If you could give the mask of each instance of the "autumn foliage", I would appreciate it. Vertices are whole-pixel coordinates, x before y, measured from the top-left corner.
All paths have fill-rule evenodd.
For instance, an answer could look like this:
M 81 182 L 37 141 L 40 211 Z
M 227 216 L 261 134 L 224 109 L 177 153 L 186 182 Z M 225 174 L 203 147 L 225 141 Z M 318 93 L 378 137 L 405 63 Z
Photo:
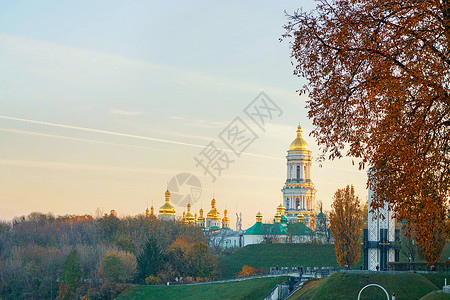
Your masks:
M 362 222 L 360 202 L 359 198 L 354 193 L 354 186 L 348 186 L 344 189 L 338 189 L 334 195 L 333 199 L 332 208 L 329 219 L 330 223 L 330 229 L 334 237 L 335 249 L 338 264 L 342 266 L 346 265 L 351 266 L 357 264 L 360 258 Z
M 238 274 L 238 278 L 242 278 L 249 277 L 253 276 L 257 274 L 257 270 L 251 266 L 245 265 L 242 268 L 241 272 Z
M 383 206 L 385 201 L 394 209 L 397 219 L 407 221 L 419 244 L 425 251 L 429 264 L 436 260 L 442 238 L 448 236 L 449 230 L 448 218 L 450 185 L 450 0 L 411 1 L 385 0 L 339 0 L 333 1 L 319 0 L 316 9 L 310 12 L 299 11 L 290 16 L 284 37 L 292 41 L 292 57 L 296 64 L 295 74 L 306 79 L 309 83 L 301 89 L 301 93 L 308 93 L 310 98 L 307 104 L 315 128 L 312 134 L 322 147 L 322 159 L 328 158 L 333 159 L 346 155 L 356 158 L 360 168 L 371 166 L 369 182 L 375 193 L 371 209 Z
M 94 218 L 90 216 L 55 216 L 51 214 L 33 213 L 27 216 L 16 218 L 11 222 L 0 222 L 0 299 L 76 299 L 113 299 L 130 284 L 147 282 L 155 284 L 170 281 L 177 277 L 195 276 L 205 280 L 217 275 L 215 260 L 200 227 L 186 226 L 176 221 L 168 222 L 143 215 L 131 216 L 120 218 L 111 213 Z M 182 256 L 170 256 L 169 253 L 182 253 Z

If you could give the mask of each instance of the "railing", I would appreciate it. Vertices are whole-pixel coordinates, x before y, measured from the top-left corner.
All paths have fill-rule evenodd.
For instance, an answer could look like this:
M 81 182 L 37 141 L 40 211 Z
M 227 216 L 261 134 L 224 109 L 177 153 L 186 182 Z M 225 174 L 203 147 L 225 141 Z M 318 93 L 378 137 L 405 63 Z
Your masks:
M 330 275 L 336 271 L 334 267 L 270 267 L 269 274 L 272 275 L 295 274 L 307 276 L 322 277 L 326 277 Z

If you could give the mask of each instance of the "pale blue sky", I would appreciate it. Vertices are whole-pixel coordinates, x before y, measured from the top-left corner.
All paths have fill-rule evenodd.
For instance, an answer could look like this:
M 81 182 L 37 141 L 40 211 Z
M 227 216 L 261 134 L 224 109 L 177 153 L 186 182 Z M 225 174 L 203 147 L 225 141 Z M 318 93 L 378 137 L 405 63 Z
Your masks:
M 272 218 L 281 196 L 281 189 L 285 180 L 285 154 L 294 137 L 297 124 L 301 121 L 306 141 L 317 158 L 318 148 L 308 135 L 312 128 L 305 109 L 305 96 L 299 97 L 295 91 L 305 82 L 293 76 L 288 42 L 278 42 L 286 22 L 284 10 L 291 12 L 300 7 L 312 8 L 311 2 L 283 1 L 177 1 L 164 2 L 158 1 L 0 1 L 0 199 L 2 203 L 0 219 L 8 219 L 35 211 L 60 213 L 92 213 L 99 207 L 106 211 L 114 209 L 121 215 L 142 213 L 153 200 L 156 209 L 162 204 L 166 183 L 178 172 L 189 172 L 199 176 L 204 188 L 200 201 L 194 204 L 194 208 L 207 210 L 214 191 L 221 212 L 226 206 L 231 214 L 233 225 L 236 208 L 244 214 L 244 226 L 252 225 L 256 213 L 261 210 L 265 219 Z M 197 168 L 193 159 L 211 140 L 224 149 L 217 135 L 238 115 L 246 122 L 243 110 L 262 90 L 283 110 L 282 116 L 271 121 L 263 131 L 257 132 L 259 138 L 214 183 Z M 336 189 L 353 183 L 361 198 L 366 199 L 365 172 L 359 171 L 347 159 L 336 162 L 325 162 L 322 169 L 313 164 L 312 177 L 317 189 L 316 200 L 322 200 L 327 208 Z

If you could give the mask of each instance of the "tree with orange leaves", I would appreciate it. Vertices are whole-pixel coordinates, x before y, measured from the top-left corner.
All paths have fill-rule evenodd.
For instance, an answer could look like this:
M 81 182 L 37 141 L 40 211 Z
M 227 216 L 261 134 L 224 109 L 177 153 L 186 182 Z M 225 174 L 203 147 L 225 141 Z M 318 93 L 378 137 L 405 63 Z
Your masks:
M 387 0 L 319 0 L 315 10 L 309 12 L 299 11 L 290 16 L 284 37 L 292 40 L 292 56 L 296 64 L 294 74 L 306 78 L 309 84 L 301 89 L 301 93 L 309 93 L 311 100 L 306 104 L 315 127 L 312 133 L 323 149 L 321 159 L 333 159 L 347 155 L 358 159 L 360 168 L 371 166 L 371 174 L 367 183 L 373 187 L 374 195 L 371 209 L 382 207 L 386 201 L 393 210 L 398 220 L 406 220 L 418 243 L 425 251 L 430 264 L 436 260 L 439 246 L 435 239 L 439 236 L 447 237 L 449 232 L 448 212 L 449 208 L 450 184 L 450 0 L 413 0 L 409 1 Z
M 250 277 L 256 275 L 256 269 L 251 266 L 245 265 L 242 268 L 241 272 L 239 273 L 237 277 L 240 278 Z
M 335 250 L 337 261 L 340 266 L 346 265 L 351 266 L 357 264 L 360 258 L 361 250 L 361 240 L 362 222 L 360 200 L 355 194 L 353 185 L 349 187 L 347 184 L 347 187 L 343 189 L 338 189 L 334 195 L 333 199 L 332 208 L 329 219 L 330 225 L 330 229 L 334 238 Z

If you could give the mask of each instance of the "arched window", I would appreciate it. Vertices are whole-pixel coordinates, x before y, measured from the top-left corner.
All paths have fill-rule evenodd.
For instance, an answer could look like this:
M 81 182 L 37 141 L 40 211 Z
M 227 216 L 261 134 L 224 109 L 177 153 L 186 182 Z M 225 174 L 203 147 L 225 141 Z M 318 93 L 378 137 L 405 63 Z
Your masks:
M 296 203 L 296 208 L 297 210 L 300 209 L 300 199 L 297 197 L 295 201 Z
M 288 211 L 289 207 L 289 198 L 286 198 L 286 203 L 285 201 L 286 205 L 286 208 Z
M 297 165 L 297 177 L 296 175 L 297 180 L 300 180 L 300 167 L 301 166 Z

